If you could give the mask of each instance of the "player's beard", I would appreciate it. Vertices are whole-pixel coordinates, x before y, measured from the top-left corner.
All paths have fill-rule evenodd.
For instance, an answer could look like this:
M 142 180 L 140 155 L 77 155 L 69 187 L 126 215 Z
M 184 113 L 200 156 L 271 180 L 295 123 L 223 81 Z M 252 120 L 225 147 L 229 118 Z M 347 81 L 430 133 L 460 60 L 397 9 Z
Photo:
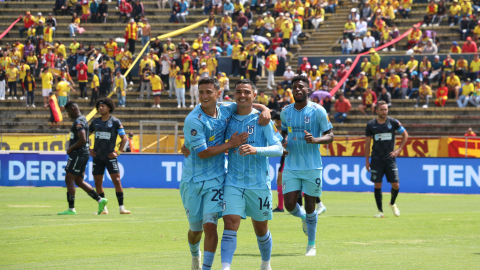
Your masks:
M 302 94 L 302 97 L 297 99 L 295 95 L 294 98 L 295 103 L 300 103 L 304 102 L 307 98 L 307 95 L 306 94 Z

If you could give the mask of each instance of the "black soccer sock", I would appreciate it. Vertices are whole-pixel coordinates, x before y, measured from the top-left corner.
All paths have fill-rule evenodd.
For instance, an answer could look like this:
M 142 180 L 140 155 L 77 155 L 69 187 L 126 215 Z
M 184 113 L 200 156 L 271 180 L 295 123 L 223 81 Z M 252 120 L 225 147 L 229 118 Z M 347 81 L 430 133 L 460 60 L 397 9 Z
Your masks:
M 91 190 L 91 191 L 87 193 L 88 195 L 98 202 L 101 198 L 102 199 L 99 195 L 95 190 Z
M 316 202 L 317 204 L 321 202 L 320 197 L 316 197 Z
M 378 189 L 375 188 L 374 190 L 375 198 L 378 210 L 383 213 L 382 200 L 382 193 L 381 189 L 382 188 Z
M 120 206 L 124 204 L 123 200 L 124 200 L 123 192 L 116 192 L 116 196 L 118 201 L 119 206 Z
M 302 195 L 301 192 L 300 192 L 297 199 L 297 203 L 301 206 L 303 205 Z
M 390 204 L 393 205 L 395 204 L 395 201 L 398 195 L 399 191 L 399 189 L 396 190 L 392 188 L 391 191 L 391 199 Z
M 75 196 L 67 192 L 67 201 L 69 205 L 69 208 L 74 208 L 75 200 Z
M 105 198 L 105 193 L 103 192 L 98 194 L 101 198 Z

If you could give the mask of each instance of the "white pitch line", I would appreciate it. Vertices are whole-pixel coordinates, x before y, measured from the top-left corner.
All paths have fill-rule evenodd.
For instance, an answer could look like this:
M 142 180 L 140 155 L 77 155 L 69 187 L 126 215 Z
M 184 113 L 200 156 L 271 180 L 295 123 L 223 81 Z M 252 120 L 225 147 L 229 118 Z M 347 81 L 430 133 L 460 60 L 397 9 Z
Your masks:
M 93 224 L 102 223 L 100 222 L 91 222 L 87 223 L 82 223 L 68 224 L 64 224 L 46 225 L 41 225 L 25 226 L 21 226 L 6 228 L 0 228 L 1 230 L 5 230 L 22 228 L 41 227 L 60 226 L 67 226 L 78 225 Z M 127 222 L 121 222 L 124 223 L 132 224 L 137 223 L 144 223 L 163 222 L 169 222 L 184 221 L 183 219 L 181 220 L 168 220 L 150 221 L 145 221 Z

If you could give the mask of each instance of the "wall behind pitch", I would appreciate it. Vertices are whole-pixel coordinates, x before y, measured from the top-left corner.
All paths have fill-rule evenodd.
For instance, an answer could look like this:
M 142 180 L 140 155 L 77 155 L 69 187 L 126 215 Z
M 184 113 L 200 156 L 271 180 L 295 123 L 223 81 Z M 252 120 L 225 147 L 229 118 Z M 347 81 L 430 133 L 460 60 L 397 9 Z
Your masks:
M 429 193 L 453 193 L 480 194 L 480 167 L 477 159 L 471 158 L 397 158 L 402 192 Z M 66 155 L 62 154 L 23 153 L 0 154 L 0 186 L 65 186 L 64 179 L 65 175 Z M 123 186 L 127 188 L 178 188 L 182 172 L 183 156 L 167 154 L 123 154 L 119 159 L 119 164 Z M 373 191 L 373 184 L 369 181 L 370 174 L 365 167 L 365 159 L 361 157 L 323 157 L 323 190 L 330 191 Z M 270 158 L 270 173 L 273 177 L 272 189 L 276 190 L 276 179 L 280 158 Z M 93 185 L 93 178 L 91 174 L 92 160 L 90 159 L 87 166 L 85 180 Z M 114 187 L 107 173 L 104 178 L 106 187 Z M 384 191 L 390 191 L 390 185 L 384 183 Z

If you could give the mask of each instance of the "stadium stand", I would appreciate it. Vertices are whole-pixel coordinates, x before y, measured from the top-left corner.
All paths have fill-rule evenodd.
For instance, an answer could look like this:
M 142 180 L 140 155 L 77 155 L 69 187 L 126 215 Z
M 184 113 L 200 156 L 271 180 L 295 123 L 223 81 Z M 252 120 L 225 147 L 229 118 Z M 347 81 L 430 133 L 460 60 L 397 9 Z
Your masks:
M 452 98 L 446 101 L 445 107 L 437 108 L 434 104 L 435 97 L 431 100 L 429 108 L 414 108 L 416 101 L 413 95 L 412 99 L 404 100 L 392 99 L 391 115 L 402 120 L 411 135 L 460 135 L 469 127 L 475 129 L 480 127 L 477 116 L 478 111 L 475 107 L 457 108 L 457 102 Z M 335 55 L 341 56 L 342 52 L 340 42 L 347 20 L 352 8 L 363 9 L 363 3 L 340 1 L 335 9 L 335 13 L 326 12 L 323 21 L 317 29 L 306 29 L 308 24 L 301 30 L 304 35 L 298 37 L 299 45 L 290 44 L 284 67 L 291 66 L 294 73 L 300 66 L 296 59 Z M 138 99 L 140 82 L 137 71 L 135 68 L 132 77 L 133 85 L 129 85 L 126 94 L 126 107 L 117 109 L 115 115 L 122 120 L 126 130 L 135 133 L 139 133 L 139 120 L 171 120 L 180 122 L 180 134 L 184 119 L 190 111 L 190 96 L 188 88 L 185 94 L 187 108 L 177 108 L 177 100 L 168 98 L 168 91 L 162 91 L 161 100 L 161 108 L 152 108 L 153 99 Z M 41 78 L 36 77 L 35 102 L 37 108 L 25 107 L 25 100 L 0 100 L 0 132 L 41 133 L 67 133 L 70 126 L 70 121 L 59 122 L 59 130 L 49 129 L 50 110 L 42 106 Z M 86 48 L 91 44 L 96 48 L 102 48 L 109 38 L 124 38 L 126 23 L 118 23 L 120 12 L 116 7 L 116 1 L 105 1 L 108 6 L 108 15 L 105 23 L 80 22 L 80 27 L 84 28 L 85 32 L 76 34 L 76 41 L 83 42 Z M 156 1 L 142 1 L 145 16 L 152 28 L 152 36 L 162 35 L 180 29 L 198 21 L 208 18 L 200 7 L 202 3 L 198 3 L 196 9 L 191 8 L 186 19 L 187 23 L 168 23 L 172 13 L 168 3 L 165 9 L 159 9 Z M 46 19 L 56 3 L 52 0 L 39 1 L 5 2 L 0 4 L 0 25 L 5 28 L 28 11 L 36 18 L 39 11 Z M 428 31 L 438 47 L 438 54 L 449 53 L 453 40 L 462 48 L 464 41 L 460 41 L 459 25 L 451 27 L 445 17 L 440 26 L 431 26 L 419 27 L 422 32 Z M 363 101 L 356 99 L 351 100 L 352 108 L 344 124 L 334 124 L 336 135 L 360 135 L 364 133 L 364 124 L 372 116 L 364 116 L 357 108 Z M 424 19 L 427 3 L 413 3 L 411 12 L 407 20 L 398 14 L 393 22 L 401 33 L 411 28 L 412 24 L 420 22 Z M 61 40 L 68 50 L 71 41 L 69 27 L 72 20 L 72 15 L 54 15 L 57 24 L 54 43 Z M 21 20 L 0 41 L 2 50 L 16 41 L 25 42 L 27 31 L 21 39 L 19 29 L 24 26 Z M 191 47 L 198 35 L 204 33 L 204 26 L 172 38 L 172 43 L 178 45 L 183 37 Z M 70 99 L 78 102 L 85 115 L 94 107 L 89 105 L 90 100 L 79 99 L 78 79 L 74 77 L 77 93 L 70 93 Z M 407 37 L 398 43 L 395 51 L 378 51 L 379 56 L 396 55 L 405 55 L 407 51 Z M 254 34 L 258 16 L 263 14 L 254 13 L 251 19 L 252 25 L 243 37 L 244 43 L 248 43 Z M 272 90 L 267 87 L 267 74 L 266 69 L 257 84 L 267 97 L 272 96 Z M 231 71 L 218 69 L 228 77 L 231 90 L 239 76 L 231 76 Z M 134 56 L 139 55 L 143 43 L 140 38 L 135 43 Z M 215 16 L 217 30 L 221 28 L 222 13 Z M 276 18 L 275 0 L 268 9 Z M 295 15 L 295 10 L 304 12 L 305 6 L 300 9 L 291 7 L 289 11 Z M 276 83 L 283 82 L 283 77 L 276 74 L 274 78 Z M 375 87 L 374 76 L 369 76 L 369 85 Z M 332 0 L 325 3 L 325 10 L 329 11 Z M 320 65 L 319 61 L 310 61 L 311 67 Z M 87 89 L 89 98 L 91 94 L 89 78 Z M 446 3 L 447 11 L 451 3 Z M 345 58 L 341 58 L 341 63 L 345 63 Z M 306 1 L 313 4 L 319 1 Z M 332 105 L 331 120 L 334 113 Z M 316 77 L 312 76 L 312 85 Z M 388 68 L 381 65 L 382 70 Z M 441 61 L 446 57 L 442 54 Z M 165 39 L 160 42 L 165 45 Z M 169 134 L 174 130 L 167 130 Z M 436 84 L 432 91 L 437 89 Z M 116 94 L 112 98 L 117 99 Z M 155 132 L 153 126 L 151 132 Z M 372 27 L 367 28 L 372 31 Z

